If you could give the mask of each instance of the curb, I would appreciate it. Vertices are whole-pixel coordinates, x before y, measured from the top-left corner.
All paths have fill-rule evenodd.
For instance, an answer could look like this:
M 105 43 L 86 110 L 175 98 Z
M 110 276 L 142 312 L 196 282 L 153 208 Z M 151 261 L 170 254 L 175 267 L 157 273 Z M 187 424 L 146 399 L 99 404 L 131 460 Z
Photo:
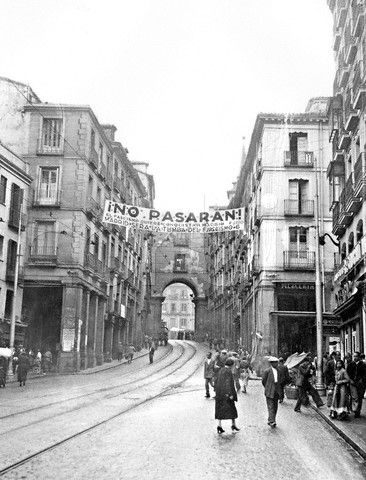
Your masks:
M 315 406 L 314 405 L 310 405 L 313 410 L 329 425 L 350 445 L 353 449 L 357 451 L 357 453 L 365 459 L 366 459 L 366 450 L 365 450 L 361 447 L 348 435 L 342 430 L 338 427 L 319 409 Z

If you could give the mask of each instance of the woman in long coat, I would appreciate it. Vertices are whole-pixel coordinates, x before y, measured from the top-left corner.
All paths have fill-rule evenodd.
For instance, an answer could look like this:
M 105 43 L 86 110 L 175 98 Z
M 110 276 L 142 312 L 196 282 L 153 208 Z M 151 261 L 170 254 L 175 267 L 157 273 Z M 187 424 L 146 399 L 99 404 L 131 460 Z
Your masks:
M 27 377 L 27 374 L 30 368 L 30 362 L 29 355 L 24 351 L 20 353 L 18 360 L 18 367 L 17 371 L 18 377 L 18 381 L 20 384 L 20 386 L 25 386 L 25 382 Z
M 221 368 L 218 374 L 215 385 L 215 417 L 218 421 L 217 432 L 220 434 L 224 432 L 221 424 L 222 420 L 231 419 L 232 423 L 231 427 L 232 431 L 239 431 L 239 429 L 236 425 L 235 420 L 238 416 L 235 404 L 237 400 L 237 393 L 234 384 L 233 375 L 231 371 L 234 361 L 230 358 L 226 360 L 224 368 Z
M 339 420 L 343 420 L 347 418 L 349 407 L 349 398 L 348 391 L 350 379 L 345 369 L 343 360 L 337 360 L 336 364 L 335 377 L 335 384 L 332 402 L 330 409 L 330 416 L 333 418 L 338 418 Z

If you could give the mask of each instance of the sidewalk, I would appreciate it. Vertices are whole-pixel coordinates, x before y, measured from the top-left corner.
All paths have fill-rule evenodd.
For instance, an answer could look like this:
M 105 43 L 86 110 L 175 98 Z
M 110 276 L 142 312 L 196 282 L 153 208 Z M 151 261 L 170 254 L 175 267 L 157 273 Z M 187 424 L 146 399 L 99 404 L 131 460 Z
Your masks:
M 366 400 L 364 399 L 360 418 L 355 419 L 353 412 L 349 416 L 350 421 L 341 421 L 333 419 L 329 417 L 329 408 L 325 406 L 320 409 L 311 404 L 311 406 L 339 435 L 359 453 L 362 457 L 366 459 Z
M 123 357 L 122 361 L 114 360 L 111 362 L 106 362 L 101 365 L 71 373 L 62 373 L 52 372 L 45 374 L 37 374 L 33 372 L 29 372 L 27 376 L 28 379 L 38 379 L 42 378 L 62 376 L 73 375 L 88 375 L 93 374 L 107 370 L 115 368 L 123 364 L 127 364 L 127 360 Z M 134 359 L 148 355 L 148 350 L 143 349 L 139 352 L 135 352 Z M 8 375 L 6 383 L 8 384 L 17 382 L 17 376 L 16 374 L 10 377 Z M 164 348 L 160 346 L 159 348 Z

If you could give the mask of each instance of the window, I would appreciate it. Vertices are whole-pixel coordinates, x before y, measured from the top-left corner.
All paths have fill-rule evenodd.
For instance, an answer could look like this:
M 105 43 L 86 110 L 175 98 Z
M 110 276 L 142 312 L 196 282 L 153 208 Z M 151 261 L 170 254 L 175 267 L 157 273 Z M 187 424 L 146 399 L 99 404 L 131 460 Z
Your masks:
M 91 130 L 91 148 L 94 149 L 95 149 L 95 132 L 92 128 Z
M 6 298 L 4 316 L 5 318 L 10 319 L 12 315 L 13 301 L 13 291 L 11 290 L 7 290 L 6 294 Z
M 3 259 L 3 250 L 4 242 L 4 238 L 1 234 L 0 237 L 0 259 Z
M 289 134 L 290 158 L 290 164 L 294 165 L 298 165 L 304 163 L 306 163 L 306 159 L 304 154 L 307 150 L 308 146 L 308 142 L 307 133 L 299 132 L 294 132 Z
M 34 233 L 33 244 L 31 247 L 31 252 L 36 255 L 56 255 L 56 239 L 55 222 L 50 221 L 44 222 L 38 221 L 40 222 L 36 222 Z
M 85 252 L 86 254 L 90 253 L 91 234 L 90 228 L 88 227 L 86 227 L 85 244 Z
M 363 236 L 363 221 L 362 219 L 357 223 L 356 232 L 356 242 L 359 242 Z
M 346 258 L 347 254 L 346 245 L 345 241 L 342 245 L 341 250 L 341 259 L 342 261 Z
M 43 118 L 42 141 L 42 148 L 43 152 L 47 152 L 52 153 L 59 152 L 62 148 L 62 127 L 63 123 L 62 119 L 58 118 Z
M 170 311 L 171 313 L 175 313 L 176 311 L 176 305 L 175 303 L 171 303 L 170 307 Z
M 289 199 L 286 205 L 285 209 L 285 213 L 288 213 L 296 215 L 307 214 L 312 214 L 313 212 L 312 205 L 313 207 L 313 202 L 308 200 L 308 190 L 309 182 L 306 180 L 301 180 L 295 179 L 289 181 Z
M 93 180 L 92 176 L 89 176 L 88 180 L 87 193 L 87 197 L 90 198 L 93 196 Z
M 94 254 L 96 259 L 98 259 L 99 253 L 99 238 L 97 234 L 94 234 Z
M 289 237 L 290 241 L 289 246 L 291 251 L 303 251 L 307 250 L 307 235 L 308 233 L 306 228 L 304 227 L 290 227 L 289 230 Z
M 104 154 L 103 144 L 101 143 L 99 143 L 99 145 L 98 158 L 100 162 L 103 162 L 103 152 Z
M 187 304 L 183 303 L 181 305 L 181 312 L 187 312 Z
M 185 254 L 176 254 L 175 257 L 174 268 L 174 272 L 185 272 L 186 270 Z
M 16 261 L 17 251 L 17 242 L 13 241 L 14 240 L 9 240 L 8 242 L 7 261 L 7 269 L 11 271 L 11 272 L 15 272 Z
M 58 199 L 58 175 L 59 169 L 55 168 L 41 167 L 40 170 L 39 180 L 38 195 L 38 203 L 42 205 L 49 205 L 57 203 Z
M 100 205 L 102 204 L 101 201 L 102 203 L 101 193 L 101 189 L 98 185 L 97 190 L 97 195 L 96 199 L 99 206 Z
M 180 328 L 186 328 L 187 324 L 186 320 L 185 318 L 181 318 L 180 321 Z
M 355 233 L 351 232 L 348 238 L 348 253 L 351 253 L 353 251 L 354 247 L 354 234 Z
M 0 189 L 0 203 L 5 205 L 6 199 L 7 177 L 1 176 Z
M 9 226 L 13 227 L 18 228 L 21 211 L 23 200 L 23 190 L 18 185 L 13 183 L 11 187 L 11 198 L 10 202 L 9 221 Z

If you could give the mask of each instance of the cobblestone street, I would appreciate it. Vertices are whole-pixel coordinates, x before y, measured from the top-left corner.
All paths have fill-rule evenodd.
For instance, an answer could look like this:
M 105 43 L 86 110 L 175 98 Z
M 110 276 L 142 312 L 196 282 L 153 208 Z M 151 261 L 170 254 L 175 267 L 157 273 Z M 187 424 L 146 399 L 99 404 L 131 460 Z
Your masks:
M 365 462 L 311 409 L 304 409 L 300 415 L 293 412 L 293 402 L 288 400 L 279 409 L 277 430 L 269 429 L 266 422 L 267 413 L 261 383 L 255 380 L 250 381 L 248 394 L 240 394 L 238 405 L 240 433 L 231 434 L 229 421 L 222 423 L 226 432 L 221 436 L 217 436 L 214 415 L 214 400 L 204 398 L 201 362 L 205 353 L 205 348 L 189 342 L 174 342 L 173 348 L 159 348 L 154 366 L 147 365 L 146 356 L 136 359 L 133 363 L 90 375 L 63 377 L 35 380 L 22 389 L 13 385 L 1 392 L 2 419 L 0 436 L 2 454 L 1 469 L 35 454 L 34 458 L 2 475 L 7 478 L 107 479 L 111 478 L 130 479 L 195 479 L 268 478 L 269 472 L 273 479 L 311 479 L 340 480 L 345 478 L 364 479 L 366 473 Z M 79 436 L 81 430 L 88 430 Z

